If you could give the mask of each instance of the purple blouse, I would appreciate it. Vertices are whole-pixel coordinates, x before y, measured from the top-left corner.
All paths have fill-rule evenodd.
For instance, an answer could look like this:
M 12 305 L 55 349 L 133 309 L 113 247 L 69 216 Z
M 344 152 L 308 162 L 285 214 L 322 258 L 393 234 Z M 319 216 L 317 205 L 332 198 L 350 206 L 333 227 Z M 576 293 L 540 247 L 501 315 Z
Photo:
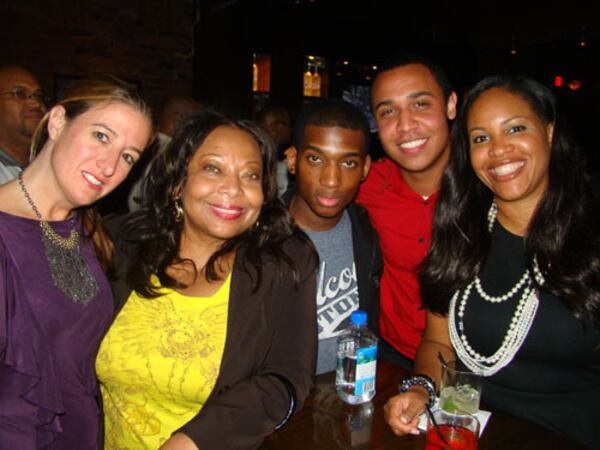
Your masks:
M 98 391 L 94 371 L 94 361 L 100 341 L 111 321 L 113 303 L 109 285 L 97 259 L 91 242 L 86 241 L 83 246 L 83 253 L 92 274 L 99 284 L 100 292 L 89 305 L 78 304 L 68 298 L 53 284 L 41 238 L 41 230 L 38 221 L 15 216 L 0 211 L 0 447 L 20 450 L 41 449 L 97 449 L 99 411 L 95 397 Z M 50 224 L 61 236 L 69 236 L 72 221 L 59 221 Z M 81 226 L 78 218 L 76 226 Z

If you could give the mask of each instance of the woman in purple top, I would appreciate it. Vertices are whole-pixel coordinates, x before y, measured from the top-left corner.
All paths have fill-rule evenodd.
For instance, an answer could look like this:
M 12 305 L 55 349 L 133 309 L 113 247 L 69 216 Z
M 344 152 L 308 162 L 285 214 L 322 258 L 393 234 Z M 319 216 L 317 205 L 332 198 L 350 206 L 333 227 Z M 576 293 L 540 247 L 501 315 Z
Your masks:
M 152 127 L 149 109 L 137 93 L 122 81 L 112 77 L 99 77 L 78 82 L 45 116 L 33 137 L 32 150 L 37 156 L 18 178 L 0 186 L 0 448 L 25 450 L 34 449 L 97 449 L 98 409 L 95 397 L 97 389 L 93 365 L 98 345 L 111 319 L 113 303 L 108 283 L 101 269 L 109 264 L 112 245 L 103 232 L 97 216 L 89 206 L 112 191 L 126 176 L 149 142 Z

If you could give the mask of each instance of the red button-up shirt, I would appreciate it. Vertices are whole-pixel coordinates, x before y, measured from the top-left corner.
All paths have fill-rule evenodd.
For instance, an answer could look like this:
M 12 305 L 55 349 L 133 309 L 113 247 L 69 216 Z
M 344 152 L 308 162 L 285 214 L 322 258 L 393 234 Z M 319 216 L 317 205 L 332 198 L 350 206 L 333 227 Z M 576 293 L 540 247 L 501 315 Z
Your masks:
M 421 308 L 421 302 L 417 276 L 417 269 L 427 252 L 430 243 L 431 229 L 437 192 L 427 199 L 412 191 L 404 181 L 396 163 L 386 158 L 373 164 L 368 178 L 361 186 L 357 200 L 366 207 L 373 225 L 379 234 L 384 262 L 384 269 L 380 290 L 380 315 L 379 324 L 381 336 L 399 352 L 413 360 L 425 327 L 425 310 Z

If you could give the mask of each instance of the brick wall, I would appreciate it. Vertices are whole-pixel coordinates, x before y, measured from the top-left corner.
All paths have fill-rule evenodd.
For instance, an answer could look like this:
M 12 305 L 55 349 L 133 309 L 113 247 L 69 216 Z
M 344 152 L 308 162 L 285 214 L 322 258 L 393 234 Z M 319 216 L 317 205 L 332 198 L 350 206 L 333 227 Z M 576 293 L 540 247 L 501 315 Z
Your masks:
M 23 65 L 36 74 L 49 93 L 53 92 L 56 80 L 62 77 L 79 76 L 96 72 L 107 72 L 128 80 L 139 82 L 145 95 L 154 106 L 170 95 L 192 94 L 194 4 L 193 0 L 17 0 L 0 0 L 0 66 L 7 63 Z

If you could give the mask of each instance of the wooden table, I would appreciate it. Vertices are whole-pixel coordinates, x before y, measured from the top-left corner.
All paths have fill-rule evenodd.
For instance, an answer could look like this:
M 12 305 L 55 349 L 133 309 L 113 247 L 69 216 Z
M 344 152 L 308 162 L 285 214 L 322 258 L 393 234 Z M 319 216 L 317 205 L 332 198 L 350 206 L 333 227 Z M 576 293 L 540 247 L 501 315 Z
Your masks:
M 383 407 L 387 400 L 398 392 L 398 385 L 407 372 L 380 359 L 377 369 L 377 394 L 371 402 L 364 405 L 354 406 L 347 405 L 338 398 L 335 391 L 333 374 L 325 374 L 316 378 L 316 385 L 306 402 L 304 408 L 294 416 L 288 424 L 265 440 L 261 449 L 266 450 L 319 450 L 350 449 L 381 450 L 385 449 L 402 450 L 423 450 L 425 435 L 399 437 L 393 434 L 385 422 L 383 415 Z M 574 450 L 583 448 L 575 442 L 529 422 L 492 410 L 492 415 L 479 441 L 479 450 L 512 450 L 517 449 L 538 450 Z

